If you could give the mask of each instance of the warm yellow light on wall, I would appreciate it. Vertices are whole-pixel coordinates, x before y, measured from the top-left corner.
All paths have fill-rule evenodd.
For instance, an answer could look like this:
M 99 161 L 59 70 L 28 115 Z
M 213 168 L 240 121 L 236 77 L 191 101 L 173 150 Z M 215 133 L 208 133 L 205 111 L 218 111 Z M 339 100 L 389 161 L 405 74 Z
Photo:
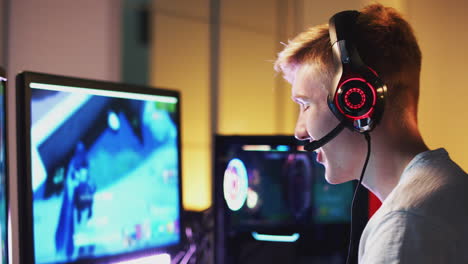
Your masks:
M 182 149 L 182 172 L 183 204 L 185 209 L 198 211 L 206 209 L 211 206 L 211 151 L 210 104 L 211 100 L 209 89 L 209 46 L 208 1 L 203 5 L 199 5 L 195 8 L 187 8 L 194 3 L 187 1 L 156 1 L 157 5 L 153 9 L 153 27 L 150 67 L 150 81 L 153 86 L 171 88 L 181 91 Z

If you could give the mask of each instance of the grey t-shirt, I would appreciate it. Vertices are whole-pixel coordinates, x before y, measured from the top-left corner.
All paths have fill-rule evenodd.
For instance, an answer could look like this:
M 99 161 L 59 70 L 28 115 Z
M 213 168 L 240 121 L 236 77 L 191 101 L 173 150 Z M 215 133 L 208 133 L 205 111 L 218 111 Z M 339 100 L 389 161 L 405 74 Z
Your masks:
M 403 173 L 398 184 L 382 204 L 382 205 L 369 221 L 362 234 L 359 249 L 359 264 L 422 263 L 426 264 L 435 263 L 468 263 L 468 175 L 456 164 L 451 159 L 444 148 L 420 153 L 408 164 Z

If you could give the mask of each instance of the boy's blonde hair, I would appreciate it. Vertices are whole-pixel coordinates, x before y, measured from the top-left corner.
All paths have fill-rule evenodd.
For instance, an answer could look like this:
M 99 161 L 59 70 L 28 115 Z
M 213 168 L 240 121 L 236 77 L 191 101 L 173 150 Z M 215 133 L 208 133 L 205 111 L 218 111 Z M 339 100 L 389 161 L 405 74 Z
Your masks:
M 421 52 L 411 27 L 407 21 L 394 9 L 378 4 L 372 4 L 362 9 L 356 24 L 356 34 L 354 40 L 358 51 L 364 63 L 377 72 L 388 88 L 387 103 L 396 103 L 400 109 L 416 113 L 419 94 L 419 78 L 421 66 Z M 274 66 L 276 71 L 281 72 L 288 81 L 292 81 L 296 69 L 303 64 L 315 64 L 325 85 L 330 85 L 334 72 L 333 58 L 328 28 L 328 23 L 312 27 L 289 41 L 284 50 L 280 52 Z

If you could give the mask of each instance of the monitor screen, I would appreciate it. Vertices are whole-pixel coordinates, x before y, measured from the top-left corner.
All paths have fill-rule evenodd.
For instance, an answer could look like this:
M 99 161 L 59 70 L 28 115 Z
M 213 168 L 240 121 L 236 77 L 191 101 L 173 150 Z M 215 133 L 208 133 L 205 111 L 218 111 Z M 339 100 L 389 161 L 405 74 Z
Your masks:
M 179 244 L 181 240 L 181 208 L 180 97 L 178 91 L 36 73 L 26 72 L 18 75 L 18 111 L 20 123 L 19 129 L 22 134 L 18 167 L 24 168 L 19 177 L 22 181 L 19 192 L 24 194 L 20 202 L 24 219 L 20 224 L 23 256 L 31 256 L 31 263 L 55 263 L 92 262 L 121 258 L 154 252 Z
M 7 81 L 4 69 L 0 69 L 0 263 L 8 263 L 8 194 L 7 167 L 6 142 L 6 81 Z
M 272 137 L 238 137 L 224 138 L 222 145 L 224 149 L 222 156 L 223 162 L 223 170 L 219 172 L 222 179 L 223 202 L 227 208 L 229 216 L 229 224 L 233 230 L 279 230 L 296 230 L 305 229 L 313 225 L 322 224 L 335 224 L 346 223 L 350 221 L 351 204 L 355 186 L 353 182 L 336 185 L 329 184 L 324 177 L 324 168 L 316 160 L 315 153 L 305 152 L 292 137 Z

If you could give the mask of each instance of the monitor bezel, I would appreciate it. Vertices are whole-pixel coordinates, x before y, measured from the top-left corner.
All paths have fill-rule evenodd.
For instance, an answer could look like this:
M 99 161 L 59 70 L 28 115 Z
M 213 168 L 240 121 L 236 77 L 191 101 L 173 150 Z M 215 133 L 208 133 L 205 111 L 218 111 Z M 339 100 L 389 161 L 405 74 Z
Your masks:
M 4 88 L 3 104 L 4 116 L 3 122 L 4 132 L 3 138 L 4 142 L 4 164 L 5 181 L 4 182 L 5 186 L 4 191 L 5 199 L 6 207 L 5 205 L 6 227 L 5 233 L 6 237 L 5 244 L 6 249 L 4 253 L 5 253 L 7 261 L 10 261 L 9 247 L 11 246 L 9 242 L 9 233 L 11 233 L 9 221 L 10 221 L 10 200 L 9 196 L 10 194 L 9 181 L 10 183 L 9 176 L 9 149 L 11 145 L 8 139 L 9 134 L 8 130 L 9 114 L 8 106 L 7 105 L 9 92 L 8 91 L 8 82 L 5 68 L 0 67 L 0 78 L 4 78 L 1 80 L 3 82 Z
M 19 219 L 20 259 L 20 263 L 35 263 L 34 244 L 33 201 L 31 174 L 31 91 L 29 84 L 35 82 L 84 88 L 131 93 L 155 95 L 176 97 L 178 101 L 176 105 L 175 121 L 177 125 L 178 135 L 177 141 L 178 153 L 178 166 L 179 212 L 179 242 L 171 245 L 137 250 L 131 252 L 88 258 L 77 259 L 71 262 L 57 262 L 60 263 L 106 263 L 119 261 L 123 261 L 144 256 L 162 253 L 171 252 L 181 247 L 185 242 L 183 217 L 182 176 L 181 125 L 181 97 L 180 92 L 172 89 L 114 82 L 52 74 L 27 71 L 19 73 L 16 77 L 17 103 L 17 125 L 18 149 L 17 153 L 18 173 L 18 204 L 20 216 Z

